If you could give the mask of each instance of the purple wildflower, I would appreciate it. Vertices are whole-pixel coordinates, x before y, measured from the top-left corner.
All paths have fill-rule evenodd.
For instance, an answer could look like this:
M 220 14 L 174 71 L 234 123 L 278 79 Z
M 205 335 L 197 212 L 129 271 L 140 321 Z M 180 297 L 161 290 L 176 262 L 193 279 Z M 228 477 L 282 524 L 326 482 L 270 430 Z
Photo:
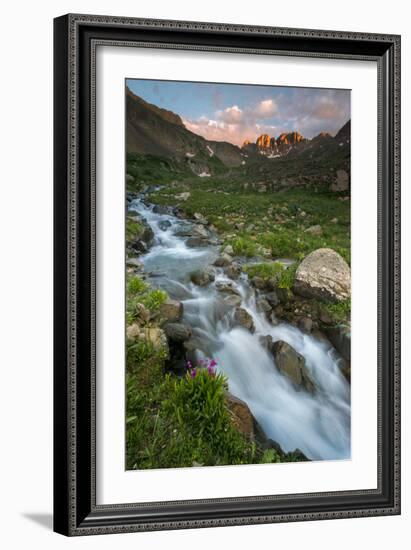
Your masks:
M 190 371 L 190 375 L 193 379 L 194 377 L 195 379 L 197 372 L 196 368 L 192 368 Z
M 209 367 L 216 367 L 217 365 L 217 361 L 216 363 L 215 359 L 211 359 L 209 363 Z
M 188 368 L 189 370 L 193 368 L 191 361 L 188 360 L 186 363 L 187 370 Z

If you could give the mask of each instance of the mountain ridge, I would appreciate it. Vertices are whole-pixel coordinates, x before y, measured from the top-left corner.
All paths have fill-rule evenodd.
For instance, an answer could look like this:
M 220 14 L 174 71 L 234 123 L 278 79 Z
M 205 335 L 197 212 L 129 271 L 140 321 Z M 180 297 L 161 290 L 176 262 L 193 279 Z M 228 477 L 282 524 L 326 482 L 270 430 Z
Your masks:
M 208 140 L 186 128 L 181 117 L 173 112 L 148 103 L 127 88 L 126 101 L 126 130 L 127 152 L 167 159 L 177 163 L 183 172 L 187 171 L 201 177 L 226 174 L 238 177 L 246 177 L 253 181 L 259 179 L 267 188 L 320 183 L 331 187 L 337 180 L 341 182 L 341 171 L 344 171 L 344 189 L 349 187 L 350 159 L 350 120 L 343 125 L 334 137 L 324 131 L 311 139 L 307 139 L 297 131 L 281 133 L 277 138 L 268 134 L 261 134 L 255 142 L 245 141 L 241 148 L 229 142 Z

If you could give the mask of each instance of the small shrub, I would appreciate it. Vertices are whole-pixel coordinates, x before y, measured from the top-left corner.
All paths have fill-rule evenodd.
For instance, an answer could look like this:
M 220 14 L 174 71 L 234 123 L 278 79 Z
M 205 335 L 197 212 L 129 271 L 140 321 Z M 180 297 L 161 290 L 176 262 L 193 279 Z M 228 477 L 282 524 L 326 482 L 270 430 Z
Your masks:
M 284 266 L 279 262 L 268 262 L 270 263 L 265 263 L 251 264 L 244 266 L 243 270 L 247 273 L 250 278 L 257 276 L 266 279 L 276 278 L 280 276 L 284 271 Z
M 295 276 L 298 266 L 297 262 L 285 269 L 281 272 L 279 278 L 278 283 L 278 287 L 290 290 L 294 287 Z
M 252 257 L 256 255 L 256 243 L 248 238 L 239 236 L 233 240 L 228 243 L 232 245 L 233 249 L 235 255 L 239 256 Z
M 139 277 L 137 276 L 133 276 L 128 279 L 127 286 L 127 292 L 128 296 L 136 296 L 146 292 L 148 288 L 148 284 Z
M 149 292 L 142 298 L 141 303 L 146 306 L 149 310 L 153 311 L 157 311 L 163 302 L 164 303 L 167 299 L 167 294 L 164 290 L 156 289 Z
M 152 312 L 158 311 L 159 307 L 167 298 L 167 294 L 165 291 L 158 289 L 151 289 L 150 285 L 137 276 L 128 277 L 127 284 L 126 317 L 127 324 L 132 324 L 136 318 L 136 312 L 138 312 L 138 304 L 142 304 Z
M 126 238 L 127 242 L 129 242 L 133 241 L 140 236 L 143 230 L 143 226 L 139 222 L 132 220 L 129 218 L 127 218 L 126 223 Z
M 321 306 L 330 316 L 331 318 L 336 324 L 349 320 L 351 312 L 351 301 L 352 300 L 348 299 L 334 304 L 326 303 L 322 303 Z
M 266 449 L 263 454 L 261 458 L 261 463 L 266 464 L 277 463 L 281 462 L 281 459 L 279 453 L 274 449 Z

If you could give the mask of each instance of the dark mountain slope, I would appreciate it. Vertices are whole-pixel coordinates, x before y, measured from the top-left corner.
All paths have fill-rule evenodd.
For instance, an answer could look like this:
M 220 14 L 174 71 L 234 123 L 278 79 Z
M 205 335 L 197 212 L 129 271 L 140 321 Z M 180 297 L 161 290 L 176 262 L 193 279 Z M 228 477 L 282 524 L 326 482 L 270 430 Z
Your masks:
M 333 191 L 344 192 L 349 191 L 350 181 L 350 121 L 348 121 L 334 137 L 326 133 L 322 133 L 310 140 L 301 140 L 285 154 L 273 157 L 259 154 L 250 154 L 244 169 L 245 173 L 250 179 L 252 186 L 254 182 L 263 189 L 283 189 L 302 186 L 311 186 L 329 189 Z M 250 144 L 246 148 L 250 152 Z
M 219 142 L 209 141 L 187 129 L 179 116 L 171 112 L 148 103 L 127 89 L 126 108 L 127 132 L 127 153 L 133 153 L 148 154 L 165 157 L 171 157 L 187 163 L 194 172 L 206 174 L 221 171 L 224 167 L 239 166 L 243 159 L 240 148 L 226 142 Z

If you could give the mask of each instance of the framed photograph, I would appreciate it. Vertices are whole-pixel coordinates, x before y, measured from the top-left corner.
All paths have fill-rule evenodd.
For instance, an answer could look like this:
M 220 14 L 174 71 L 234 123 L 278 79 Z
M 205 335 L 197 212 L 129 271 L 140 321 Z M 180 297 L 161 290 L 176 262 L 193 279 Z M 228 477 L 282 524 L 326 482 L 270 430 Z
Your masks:
M 55 88 L 55 273 L 54 530 L 67 536 L 400 514 L 400 36 L 82 15 L 65 15 L 54 20 Z

